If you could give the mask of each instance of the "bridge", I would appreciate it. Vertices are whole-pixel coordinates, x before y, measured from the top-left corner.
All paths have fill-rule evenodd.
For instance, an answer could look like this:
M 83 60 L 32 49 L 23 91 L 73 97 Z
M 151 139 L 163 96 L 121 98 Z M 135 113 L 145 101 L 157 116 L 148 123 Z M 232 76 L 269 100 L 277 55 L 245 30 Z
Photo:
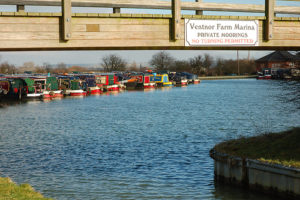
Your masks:
M 0 51 L 54 50 L 142 50 L 146 49 L 155 50 L 229 50 L 233 49 L 246 50 L 273 50 L 277 49 L 300 50 L 300 17 L 280 17 L 279 14 L 288 14 L 299 16 L 300 12 L 300 6 L 275 6 L 275 0 L 262 0 L 263 5 L 218 3 L 205 3 L 201 0 L 191 2 L 176 0 L 167 1 L 157 0 L 40 0 L 0 0 L 0 5 L 12 5 L 16 6 L 15 12 L 0 11 Z M 171 14 L 130 14 L 121 12 L 124 8 L 147 9 L 157 9 L 172 10 Z M 113 8 L 113 13 L 72 13 L 72 7 L 88 7 Z M 26 6 L 61 6 L 61 12 L 26 12 Z M 222 12 L 235 12 L 248 13 L 241 16 L 223 16 Z M 203 11 L 220 11 L 221 15 L 203 15 Z M 194 11 L 191 15 L 182 14 L 183 10 Z M 249 16 L 249 13 L 264 13 L 260 16 Z M 292 1 L 300 1 L 300 0 L 288 0 Z

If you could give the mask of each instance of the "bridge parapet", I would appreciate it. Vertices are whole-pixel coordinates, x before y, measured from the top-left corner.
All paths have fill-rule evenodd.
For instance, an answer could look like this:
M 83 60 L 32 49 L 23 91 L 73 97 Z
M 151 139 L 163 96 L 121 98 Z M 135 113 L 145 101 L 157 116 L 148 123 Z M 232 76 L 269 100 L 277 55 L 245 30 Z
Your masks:
M 195 2 L 182 2 L 179 0 L 166 1 L 126 0 L 0 0 L 0 5 L 16 5 L 16 12 L 0 12 L 0 50 L 4 51 L 11 50 L 62 50 L 73 49 L 75 50 L 92 49 L 202 49 L 291 49 L 300 50 L 300 17 L 276 17 L 276 14 L 291 14 L 300 15 L 300 7 L 296 6 L 275 6 L 275 0 L 265 0 L 265 5 L 235 4 L 227 4 L 205 3 L 200 0 L 195 0 Z M 222 24 L 225 23 L 239 23 L 239 21 L 248 21 L 257 23 L 257 43 L 254 45 L 242 45 L 240 44 L 224 45 L 218 43 L 211 45 L 207 44 L 195 45 L 188 45 L 187 38 L 188 33 L 187 24 L 189 19 L 212 22 L 208 20 L 216 20 Z M 156 14 L 135 14 L 121 13 L 121 8 L 172 9 L 172 15 Z M 203 11 L 242 12 L 250 13 L 255 12 L 265 13 L 265 15 L 260 17 L 248 16 L 219 16 L 203 15 Z M 58 13 L 38 13 L 26 12 L 25 6 L 62 6 L 62 12 Z M 114 8 L 114 13 L 71 13 L 71 7 L 91 7 Z M 181 14 L 181 10 L 193 10 L 198 14 L 194 15 L 185 15 Z M 197 37 L 210 35 L 207 33 L 196 33 Z M 213 33 L 214 36 L 222 34 Z M 240 27 L 234 24 L 232 26 Z

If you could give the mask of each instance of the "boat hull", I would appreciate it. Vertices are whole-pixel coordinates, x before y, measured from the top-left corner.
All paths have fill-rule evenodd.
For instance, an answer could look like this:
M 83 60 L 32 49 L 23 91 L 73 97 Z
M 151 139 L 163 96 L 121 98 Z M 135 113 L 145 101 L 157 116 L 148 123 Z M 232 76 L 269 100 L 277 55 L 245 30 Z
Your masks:
M 70 92 L 70 96 L 86 96 L 87 94 L 85 91 L 81 90 L 73 90 Z
M 103 87 L 106 89 L 104 90 L 109 91 L 119 91 L 119 86 L 117 85 L 108 85 Z
M 29 93 L 25 96 L 28 98 L 41 98 L 43 95 L 43 93 Z
M 93 95 L 98 95 L 102 93 L 101 89 L 98 87 L 92 87 L 88 88 L 88 94 Z
M 193 84 L 199 84 L 200 82 L 200 80 L 198 79 L 194 80 L 193 79 Z
M 155 83 L 145 83 L 144 86 L 144 88 L 155 88 Z

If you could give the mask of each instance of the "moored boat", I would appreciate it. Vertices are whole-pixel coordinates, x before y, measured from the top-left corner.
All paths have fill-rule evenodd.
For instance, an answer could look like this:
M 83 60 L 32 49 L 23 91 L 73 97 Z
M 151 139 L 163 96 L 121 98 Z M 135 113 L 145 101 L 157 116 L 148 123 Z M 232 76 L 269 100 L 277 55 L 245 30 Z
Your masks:
M 155 82 L 151 81 L 150 75 L 144 75 L 143 80 L 143 84 L 144 88 L 148 89 L 149 88 L 155 88 L 156 84 Z
M 0 79 L 0 96 L 6 96 L 9 92 L 10 88 L 10 84 L 8 80 L 4 79 Z
M 119 91 L 119 85 L 117 84 L 118 80 L 117 76 L 114 76 L 116 75 L 112 73 L 109 73 L 105 74 L 101 74 L 102 79 L 100 79 L 102 84 L 102 86 L 105 92 L 106 91 Z
M 169 81 L 169 79 L 168 74 L 152 74 L 151 77 L 151 81 L 154 81 L 155 82 L 157 86 L 164 87 L 173 86 L 173 83 Z
M 27 92 L 26 97 L 29 98 L 42 98 L 43 96 L 43 92 L 45 89 L 46 82 L 46 78 L 42 77 L 26 77 L 28 78 L 24 78 L 24 82 L 25 80 L 27 87 L 26 85 Z
M 14 99 L 21 99 L 27 96 L 27 85 L 23 78 L 17 77 L 8 77 L 2 78 L 1 76 L 0 87 L 0 94 L 3 98 Z

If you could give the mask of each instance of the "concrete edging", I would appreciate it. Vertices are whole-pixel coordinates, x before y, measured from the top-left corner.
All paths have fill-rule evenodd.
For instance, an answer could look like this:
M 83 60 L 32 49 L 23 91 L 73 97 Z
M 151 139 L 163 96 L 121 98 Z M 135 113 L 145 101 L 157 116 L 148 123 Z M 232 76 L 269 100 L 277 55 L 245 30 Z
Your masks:
M 300 169 L 274 164 L 265 163 L 257 160 L 250 159 L 246 159 L 217 152 L 214 148 L 210 151 L 210 155 L 214 160 L 214 169 L 215 177 L 216 181 L 218 181 L 241 185 L 250 189 L 257 190 L 274 195 L 281 196 L 285 198 L 296 199 L 300 199 Z

